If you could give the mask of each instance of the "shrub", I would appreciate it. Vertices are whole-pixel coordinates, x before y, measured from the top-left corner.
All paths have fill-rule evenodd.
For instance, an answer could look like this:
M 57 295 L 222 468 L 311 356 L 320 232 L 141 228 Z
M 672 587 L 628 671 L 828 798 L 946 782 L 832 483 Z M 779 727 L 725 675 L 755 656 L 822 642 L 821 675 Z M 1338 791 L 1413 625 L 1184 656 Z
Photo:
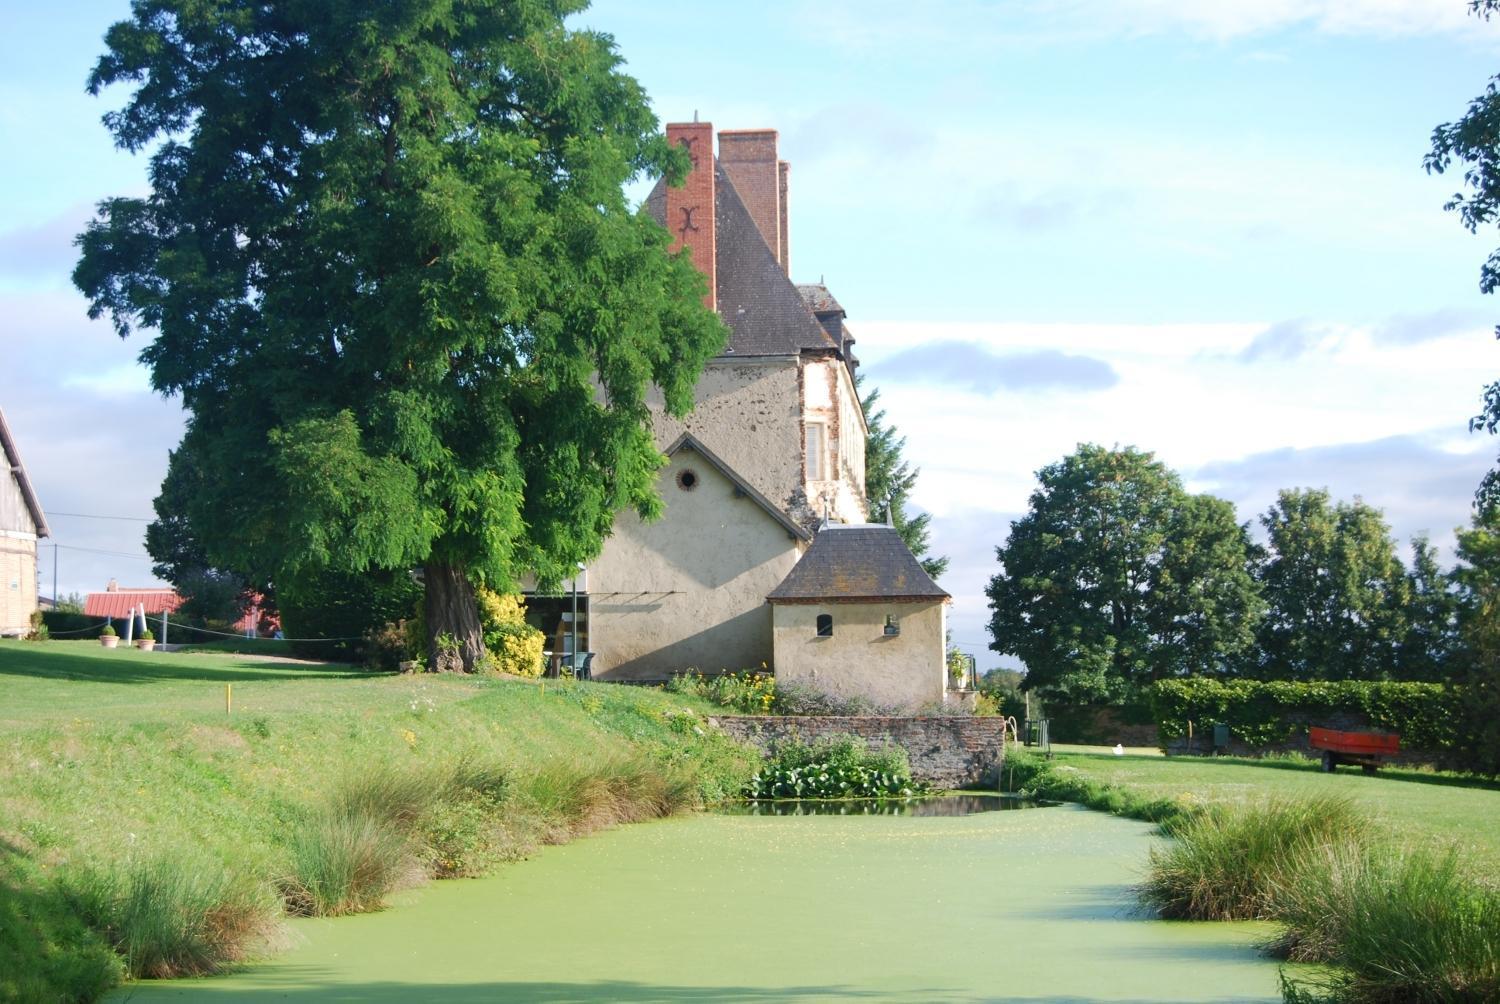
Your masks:
M 908 797 L 926 791 L 925 786 L 913 779 L 905 750 L 894 746 L 870 748 L 858 737 L 839 734 L 811 744 L 794 741 L 783 742 L 776 747 L 768 763 L 748 781 L 742 795 L 752 799 L 805 798 L 857 798 Z
M 43 618 L 42 611 L 38 610 L 32 612 L 29 618 L 29 630 L 23 639 L 28 641 L 46 641 L 50 636 L 50 631 Z
M 106 624 L 99 634 L 103 637 L 116 636 L 117 634 L 116 630 L 111 622 Z
M 539 677 L 544 669 L 543 654 L 546 638 L 542 632 L 526 623 L 526 608 L 522 597 L 514 594 L 502 594 L 479 586 L 476 590 L 485 646 L 495 662 L 497 671 L 532 678 Z
M 1228 724 L 1237 738 L 1253 747 L 1284 743 L 1305 727 L 1296 718 L 1339 712 L 1353 712 L 1366 716 L 1374 726 L 1401 733 L 1403 747 L 1441 752 L 1450 749 L 1457 740 L 1455 725 L 1462 701 L 1461 691 L 1443 684 L 1348 681 L 1325 682 L 1235 681 L 1195 678 L 1157 682 L 1151 690 L 1151 705 L 1163 745 L 1186 735 L 1186 722 Z
M 83 869 L 70 883 L 70 894 L 86 923 L 100 931 L 124 959 L 127 973 L 134 978 L 163 978 L 214 973 L 242 959 L 276 930 L 276 904 L 265 887 L 246 877 L 231 873 L 219 862 L 177 852 L 108 865 Z
M 667 686 L 669 691 L 696 696 L 711 703 L 745 714 L 764 714 L 772 711 L 778 695 L 774 676 L 762 671 L 747 671 L 736 673 L 725 673 L 709 676 L 690 670 L 671 679 Z
M 1139 891 L 1141 900 L 1168 918 L 1207 920 L 1266 919 L 1276 916 L 1276 895 L 1294 876 L 1304 872 L 1308 859 L 1333 847 L 1361 847 L 1371 821 L 1345 797 L 1320 796 L 1300 799 L 1279 799 L 1260 805 L 1216 806 L 1189 819 L 1174 821 L 1168 828 L 1176 840 L 1169 846 L 1151 851 L 1148 878 Z

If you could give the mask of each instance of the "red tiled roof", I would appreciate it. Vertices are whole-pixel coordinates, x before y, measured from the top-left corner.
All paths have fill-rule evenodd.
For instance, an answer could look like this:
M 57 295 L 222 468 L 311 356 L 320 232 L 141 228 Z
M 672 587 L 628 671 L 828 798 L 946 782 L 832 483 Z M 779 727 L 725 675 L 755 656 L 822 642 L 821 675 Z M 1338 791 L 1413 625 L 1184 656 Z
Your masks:
M 172 589 L 140 589 L 136 590 L 120 589 L 122 590 L 91 593 L 86 596 L 84 611 L 86 615 L 93 617 L 126 618 L 132 609 L 144 603 L 147 615 L 175 612 L 183 601 Z

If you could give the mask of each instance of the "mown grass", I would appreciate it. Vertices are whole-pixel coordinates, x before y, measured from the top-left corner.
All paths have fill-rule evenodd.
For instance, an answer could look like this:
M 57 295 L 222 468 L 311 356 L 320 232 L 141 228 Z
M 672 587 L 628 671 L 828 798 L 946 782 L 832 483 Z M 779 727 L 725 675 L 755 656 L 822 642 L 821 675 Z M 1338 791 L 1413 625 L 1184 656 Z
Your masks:
M 1476 841 L 1486 849 L 1497 836 L 1487 809 L 1496 791 L 1484 785 L 1455 785 L 1452 778 L 1429 778 L 1414 771 L 1349 785 L 1353 777 L 1312 774 L 1293 762 L 1153 760 L 1148 763 L 1080 763 L 1077 756 L 1049 762 L 1022 750 L 1010 763 L 1031 791 L 1134 817 L 1157 820 L 1172 842 L 1153 852 L 1140 900 L 1164 916 L 1199 920 L 1260 919 L 1278 922 L 1280 932 L 1266 947 L 1269 953 L 1295 961 L 1322 964 L 1321 975 L 1283 979 L 1284 999 L 1295 1004 L 1395 1004 L 1399 1002 L 1475 1002 L 1500 1000 L 1500 888 L 1483 858 L 1469 853 Z M 1409 799 L 1444 802 L 1447 811 L 1419 822 L 1397 807 Z M 1218 786 L 1193 783 L 1205 775 L 1217 778 Z
M 271 663 L 230 656 L 108 652 L 91 643 L 0 643 L 0 852 L 8 846 L 11 863 L 0 874 L 0 998 L 90 1000 L 121 976 L 214 971 L 266 947 L 272 931 L 258 911 L 333 914 L 378 908 L 393 888 L 429 877 L 479 874 L 501 862 L 612 823 L 661 816 L 701 801 L 732 796 L 759 763 L 755 754 L 700 725 L 705 706 L 689 697 L 601 684 L 411 677 L 347 672 L 344 668 Z M 174 883 L 156 865 L 161 861 L 191 862 Z M 225 713 L 224 683 L 233 683 L 233 714 Z

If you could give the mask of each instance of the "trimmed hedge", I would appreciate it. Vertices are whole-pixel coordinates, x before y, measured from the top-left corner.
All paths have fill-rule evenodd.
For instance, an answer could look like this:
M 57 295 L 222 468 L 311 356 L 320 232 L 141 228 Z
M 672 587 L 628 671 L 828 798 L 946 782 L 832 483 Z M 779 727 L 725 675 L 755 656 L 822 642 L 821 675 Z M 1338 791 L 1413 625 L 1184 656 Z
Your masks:
M 1271 746 L 1285 743 L 1303 730 L 1307 718 L 1330 713 L 1354 713 L 1366 716 L 1374 727 L 1399 732 L 1404 748 L 1445 753 L 1455 748 L 1462 692 L 1443 684 L 1406 682 L 1325 681 L 1320 682 L 1256 681 L 1223 681 L 1205 678 L 1158 681 L 1151 690 L 1151 702 L 1163 747 L 1184 736 L 1189 720 L 1200 730 L 1212 723 L 1227 724 L 1238 739 L 1251 746 Z

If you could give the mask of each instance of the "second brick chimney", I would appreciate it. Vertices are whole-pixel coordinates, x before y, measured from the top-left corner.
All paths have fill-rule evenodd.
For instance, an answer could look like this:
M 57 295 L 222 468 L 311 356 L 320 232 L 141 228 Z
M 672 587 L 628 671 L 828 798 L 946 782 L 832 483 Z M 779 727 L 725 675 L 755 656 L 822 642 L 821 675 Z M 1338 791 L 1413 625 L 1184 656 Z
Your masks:
M 786 216 L 786 166 L 777 156 L 777 131 L 769 129 L 722 131 L 718 134 L 720 166 L 740 196 L 772 254 L 785 272 L 788 268 Z

